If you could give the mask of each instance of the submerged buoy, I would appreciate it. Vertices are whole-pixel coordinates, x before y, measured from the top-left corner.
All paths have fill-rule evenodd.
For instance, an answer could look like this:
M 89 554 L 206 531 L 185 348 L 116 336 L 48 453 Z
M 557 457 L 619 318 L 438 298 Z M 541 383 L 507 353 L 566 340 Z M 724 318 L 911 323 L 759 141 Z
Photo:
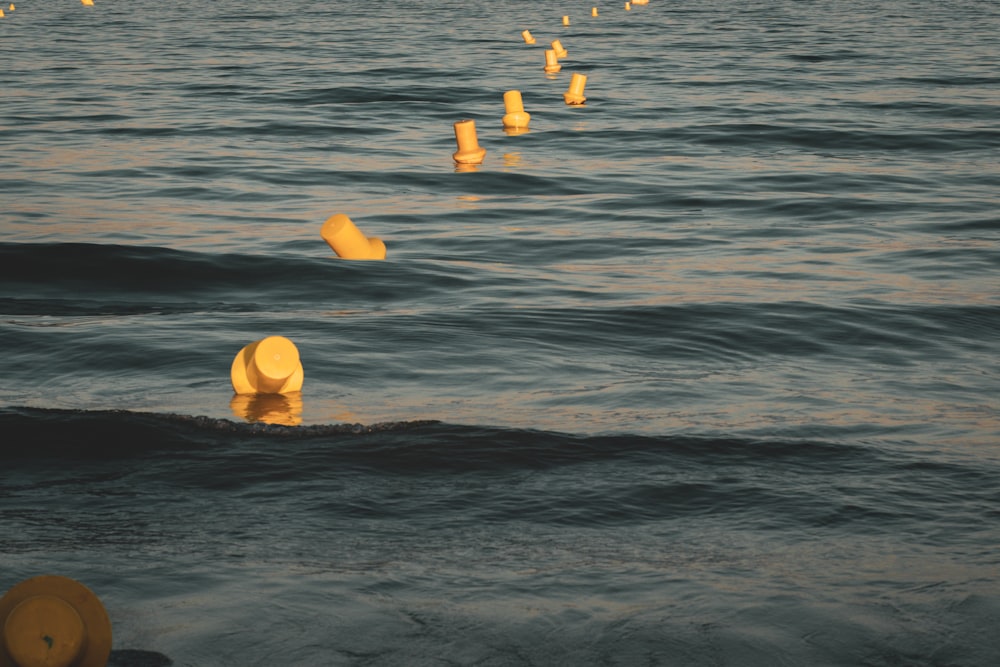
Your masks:
M 0 667 L 104 667 L 110 655 L 112 643 L 112 627 L 105 608 L 97 596 L 80 582 L 59 575 L 41 575 L 21 582 L 10 589 L 0 600 Z
M 321 236 L 340 258 L 355 260 L 380 260 L 386 258 L 386 246 L 381 239 L 374 237 L 368 238 L 359 230 L 348 216 L 343 214 L 335 214 L 326 220 L 321 229 Z
M 569 105 L 582 105 L 586 99 L 583 95 L 584 88 L 586 83 L 586 76 L 579 73 L 573 73 L 568 91 L 564 95 L 565 102 Z
M 502 119 L 502 123 L 505 128 L 526 128 L 530 120 L 530 115 L 524 109 L 522 96 L 519 90 L 510 90 L 504 93 L 505 114 Z
M 454 128 L 458 150 L 453 155 L 453 159 L 460 164 L 480 164 L 483 160 L 487 151 L 479 145 L 476 133 L 474 120 L 470 119 L 465 119 L 454 123 Z
M 231 383 L 236 394 L 287 394 L 301 390 L 304 378 L 303 369 L 297 347 L 291 340 L 282 336 L 269 336 L 259 341 L 253 342 L 243 347 L 234 359 L 231 368 Z

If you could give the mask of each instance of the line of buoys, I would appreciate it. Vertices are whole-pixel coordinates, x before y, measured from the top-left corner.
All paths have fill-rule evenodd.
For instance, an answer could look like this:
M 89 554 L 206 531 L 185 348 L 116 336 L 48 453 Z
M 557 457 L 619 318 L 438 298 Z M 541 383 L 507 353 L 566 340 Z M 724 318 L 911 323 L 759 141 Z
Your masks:
M 41 575 L 23 581 L 10 588 L 0 600 L 0 667 L 105 667 L 110 655 L 112 644 L 112 626 L 106 610 L 98 597 L 82 583 L 60 575 Z

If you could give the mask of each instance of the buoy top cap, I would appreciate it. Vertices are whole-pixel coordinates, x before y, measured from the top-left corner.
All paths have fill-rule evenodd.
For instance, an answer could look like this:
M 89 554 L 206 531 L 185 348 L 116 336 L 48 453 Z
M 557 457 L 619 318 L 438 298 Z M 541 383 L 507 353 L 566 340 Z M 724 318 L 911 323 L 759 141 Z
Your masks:
M 106 610 L 93 592 L 81 583 L 69 578 L 55 575 L 43 575 L 23 581 L 11 588 L 0 600 L 0 667 L 104 667 L 110 654 L 112 642 L 112 628 Z
M 279 380 L 287 378 L 298 369 L 300 362 L 299 352 L 292 341 L 282 336 L 271 336 L 259 341 L 254 354 L 253 362 L 258 374 L 270 379 Z

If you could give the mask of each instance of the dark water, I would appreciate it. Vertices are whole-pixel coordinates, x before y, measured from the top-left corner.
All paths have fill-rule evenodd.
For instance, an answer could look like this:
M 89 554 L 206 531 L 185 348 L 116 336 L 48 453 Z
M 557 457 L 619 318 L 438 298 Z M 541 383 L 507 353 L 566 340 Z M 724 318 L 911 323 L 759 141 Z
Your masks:
M 1000 651 L 1000 308 L 1000 6 L 989 2 L 657 2 L 631 8 L 578 2 L 290 2 L 266 4 L 95 0 L 96 6 L 25 0 L 0 21 L 0 433 L 0 590 L 41 572 L 77 577 L 102 597 L 115 629 L 113 663 L 196 665 L 995 665 Z M 228 371 L 241 346 L 268 335 L 287 335 L 300 349 L 306 377 L 301 396 L 233 400 Z M 389 248 L 384 262 L 339 261 L 318 235 L 323 220 L 342 212 Z M 487 158 L 477 169 L 456 170 L 453 122 L 473 117 Z M 526 134 L 504 134 L 502 93 L 521 89 L 532 123 Z M 588 74 L 586 106 L 571 109 L 561 101 L 573 71 Z M 542 51 L 557 37 L 569 52 L 558 75 L 544 74 Z

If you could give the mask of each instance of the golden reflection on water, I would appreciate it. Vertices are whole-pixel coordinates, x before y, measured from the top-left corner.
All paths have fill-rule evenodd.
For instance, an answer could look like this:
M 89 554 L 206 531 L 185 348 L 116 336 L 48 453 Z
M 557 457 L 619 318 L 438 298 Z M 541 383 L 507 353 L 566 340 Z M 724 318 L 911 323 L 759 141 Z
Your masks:
M 294 392 L 287 394 L 270 394 L 234 395 L 230 403 L 230 407 L 234 415 L 250 423 L 261 423 L 289 426 L 297 426 L 302 423 L 303 403 L 301 392 Z

